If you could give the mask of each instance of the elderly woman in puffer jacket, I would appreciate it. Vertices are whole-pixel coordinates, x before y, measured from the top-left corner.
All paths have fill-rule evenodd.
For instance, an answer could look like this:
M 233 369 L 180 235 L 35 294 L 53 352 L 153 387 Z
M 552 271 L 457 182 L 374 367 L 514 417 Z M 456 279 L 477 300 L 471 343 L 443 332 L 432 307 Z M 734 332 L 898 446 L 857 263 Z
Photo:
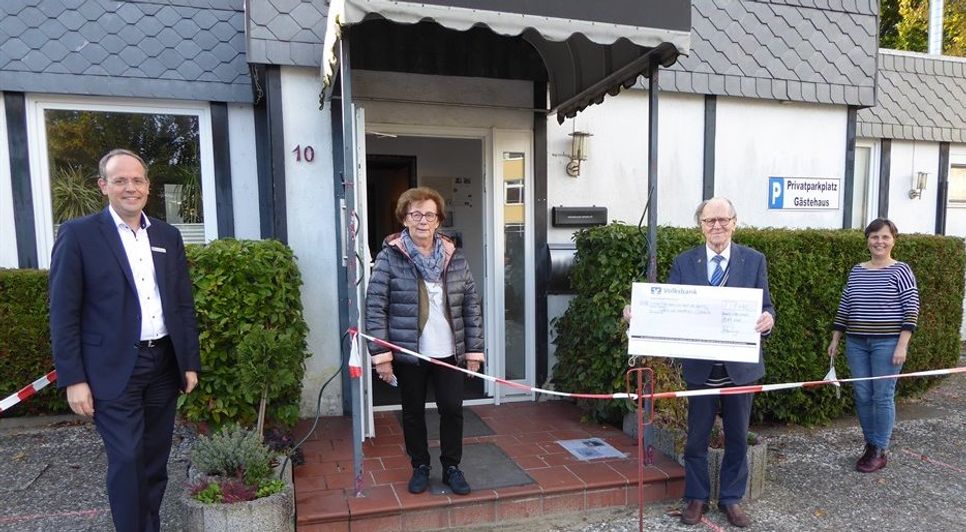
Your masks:
M 366 297 L 366 328 L 370 335 L 453 365 L 465 365 L 470 371 L 477 372 L 484 359 L 484 346 L 481 310 L 475 284 L 467 260 L 448 237 L 436 232 L 445 217 L 445 202 L 438 192 L 425 186 L 406 190 L 398 200 L 395 212 L 397 218 L 406 228 L 401 232 L 388 236 L 375 260 Z M 463 419 L 462 408 L 464 377 L 461 373 L 370 342 L 371 359 L 380 379 L 391 384 L 398 383 L 401 395 L 404 438 L 413 469 L 408 488 L 411 493 L 422 493 L 427 489 L 431 470 L 425 415 L 427 384 L 432 379 L 440 421 L 442 480 L 455 494 L 464 495 L 472 491 L 459 467 L 462 454 Z

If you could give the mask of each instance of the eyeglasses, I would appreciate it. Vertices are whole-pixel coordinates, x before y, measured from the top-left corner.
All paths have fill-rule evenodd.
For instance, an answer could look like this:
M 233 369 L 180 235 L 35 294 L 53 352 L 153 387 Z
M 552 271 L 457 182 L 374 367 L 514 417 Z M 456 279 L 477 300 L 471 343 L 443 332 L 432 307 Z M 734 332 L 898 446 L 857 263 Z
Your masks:
M 434 212 L 430 212 L 424 213 L 417 211 L 412 211 L 406 214 L 412 220 L 418 222 L 424 219 L 428 222 L 431 223 L 437 220 L 438 215 Z
M 716 218 L 706 218 L 700 220 L 702 224 L 706 227 L 710 228 L 717 224 L 723 227 L 727 226 L 730 222 L 734 220 L 734 217 L 720 217 Z
M 144 178 L 137 177 L 128 179 L 130 178 L 117 177 L 106 181 L 111 185 L 115 187 L 125 187 L 129 184 L 133 184 L 136 188 L 142 188 L 148 184 L 148 180 Z

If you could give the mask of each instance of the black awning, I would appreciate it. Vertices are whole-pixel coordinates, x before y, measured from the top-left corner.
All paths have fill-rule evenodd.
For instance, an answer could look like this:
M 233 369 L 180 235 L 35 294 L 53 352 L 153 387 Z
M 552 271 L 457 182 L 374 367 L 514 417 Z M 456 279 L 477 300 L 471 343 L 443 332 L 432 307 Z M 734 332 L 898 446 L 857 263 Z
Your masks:
M 324 85 L 330 84 L 335 62 L 334 48 L 341 26 L 359 23 L 368 18 L 381 17 L 395 22 L 412 24 L 423 21 L 432 21 L 444 27 L 463 31 L 482 25 L 499 34 L 520 36 L 535 48 L 545 63 L 549 79 L 551 108 L 560 122 L 594 103 L 600 103 L 607 94 L 613 95 L 635 83 L 640 75 L 647 75 L 652 65 L 671 66 L 680 54 L 688 54 L 690 42 L 690 0 L 467 0 L 334 0 L 330 3 L 322 72 Z

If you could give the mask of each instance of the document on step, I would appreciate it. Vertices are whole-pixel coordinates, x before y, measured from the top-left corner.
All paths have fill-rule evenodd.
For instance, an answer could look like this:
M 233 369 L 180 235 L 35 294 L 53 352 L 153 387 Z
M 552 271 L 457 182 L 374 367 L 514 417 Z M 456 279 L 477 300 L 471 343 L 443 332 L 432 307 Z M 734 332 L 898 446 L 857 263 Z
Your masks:
M 762 290 L 755 288 L 720 287 L 643 283 L 634 283 L 632 288 L 631 315 L 628 331 L 628 355 L 636 355 L 754 363 L 758 362 L 761 337 L 754 329 L 762 310 Z

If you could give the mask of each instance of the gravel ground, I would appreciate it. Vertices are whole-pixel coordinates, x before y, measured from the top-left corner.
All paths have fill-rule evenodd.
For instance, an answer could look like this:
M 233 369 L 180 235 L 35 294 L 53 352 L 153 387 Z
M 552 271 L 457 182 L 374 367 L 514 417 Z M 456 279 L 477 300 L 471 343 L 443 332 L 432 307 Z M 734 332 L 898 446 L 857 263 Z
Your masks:
M 966 530 L 966 514 L 963 506 L 966 501 L 966 373 L 950 377 L 920 400 L 900 403 L 887 468 L 872 474 L 857 473 L 853 465 L 865 446 L 856 418 L 841 419 L 826 427 L 811 429 L 796 427 L 756 427 L 757 431 L 767 438 L 769 446 L 767 481 L 763 498 L 743 504 L 752 519 L 751 531 L 838 531 L 861 532 Z M 633 508 L 518 524 L 488 529 L 519 532 L 601 532 L 638 530 L 638 510 Z M 688 526 L 679 522 L 680 503 L 664 503 L 646 506 L 643 530 L 661 531 L 740 530 L 729 525 L 723 513 L 712 508 L 700 525 Z
M 47 531 L 70 532 L 113 531 L 105 484 L 106 458 L 100 436 L 92 424 L 66 415 L 56 424 L 38 424 L 42 418 L 31 420 L 6 419 L 0 429 L 0 531 Z M 195 435 L 178 426 L 169 463 L 169 485 L 161 513 L 164 530 L 180 530 L 182 526 L 176 495 L 186 482 L 189 449 Z
M 756 428 L 769 442 L 768 478 L 763 498 L 744 504 L 753 521 L 750 531 L 848 530 L 852 532 L 873 531 L 966 530 L 963 504 L 966 500 L 966 374 L 953 375 L 918 401 L 901 403 L 887 468 L 871 475 L 854 472 L 854 462 L 864 447 L 856 419 L 847 417 L 823 428 L 779 427 Z M 100 439 L 92 424 L 69 419 L 51 425 L 49 420 L 21 420 L 0 418 L 0 531 L 112 531 L 104 484 L 105 458 Z M 596 512 L 475 529 L 523 532 L 583 532 L 628 531 L 638 530 L 637 508 Z M 163 530 L 176 531 L 182 529 L 176 496 L 186 484 L 187 456 L 195 435 L 179 426 L 169 465 L 170 483 L 162 510 Z M 680 524 L 677 502 L 666 502 L 646 507 L 644 529 L 651 531 L 731 530 L 723 514 L 713 509 L 702 524 L 691 527 Z

